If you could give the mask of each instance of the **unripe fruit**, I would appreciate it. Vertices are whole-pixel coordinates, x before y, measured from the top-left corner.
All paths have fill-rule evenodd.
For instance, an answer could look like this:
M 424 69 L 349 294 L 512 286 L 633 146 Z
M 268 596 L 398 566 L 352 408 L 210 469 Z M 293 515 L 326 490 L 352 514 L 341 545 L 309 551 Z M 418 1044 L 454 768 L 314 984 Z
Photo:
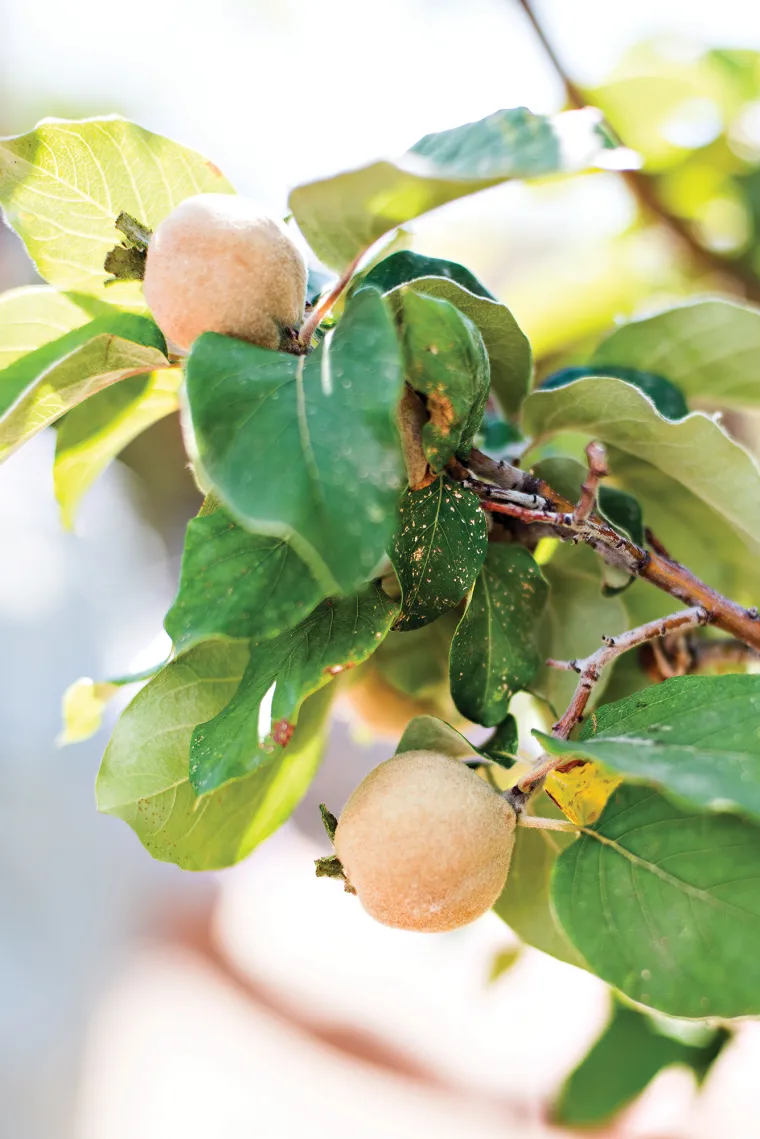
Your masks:
M 383 924 L 402 929 L 435 932 L 453 929 L 473 921 L 493 905 L 505 885 L 514 843 L 515 813 L 509 804 L 462 762 L 432 751 L 403 752 L 375 768 L 353 792 L 340 817 L 335 836 L 335 850 L 347 878 L 368 913 Z
M 449 694 L 448 684 L 442 685 L 439 691 L 430 691 L 423 696 L 413 696 L 395 687 L 372 662 L 367 662 L 356 679 L 350 678 L 344 690 L 347 701 L 352 711 L 373 734 L 386 739 L 397 741 L 410 721 L 416 716 L 429 715 L 445 720 L 453 726 L 460 727 L 467 723 L 458 713 Z
M 143 286 L 146 301 L 166 338 L 185 351 L 202 332 L 211 331 L 243 339 L 276 350 L 288 340 L 288 330 L 297 329 L 303 319 L 306 291 L 307 269 L 303 256 L 279 222 L 262 214 L 250 199 L 227 194 L 202 194 L 185 200 L 156 228 L 148 247 Z

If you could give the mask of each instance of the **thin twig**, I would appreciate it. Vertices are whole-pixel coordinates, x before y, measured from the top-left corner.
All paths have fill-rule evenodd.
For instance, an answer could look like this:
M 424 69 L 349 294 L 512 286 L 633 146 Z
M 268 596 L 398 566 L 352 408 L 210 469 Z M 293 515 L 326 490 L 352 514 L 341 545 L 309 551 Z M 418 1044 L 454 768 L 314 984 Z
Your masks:
M 588 475 L 581 488 L 580 498 L 574 510 L 574 521 L 579 524 L 585 522 L 597 508 L 598 487 L 601 481 L 609 475 L 606 458 L 606 452 L 602 444 L 592 441 L 585 448 L 588 461 Z
M 620 655 L 647 642 L 678 632 L 707 624 L 709 617 L 706 611 L 700 607 L 692 607 L 644 624 L 617 636 L 604 638 L 604 645 L 586 658 L 567 662 L 550 662 L 556 667 L 570 669 L 578 674 L 580 679 L 568 709 L 553 727 L 552 733 L 557 739 L 567 740 L 575 726 L 581 721 L 592 692 L 605 668 Z
M 620 175 L 626 182 L 643 210 L 663 223 L 679 240 L 695 264 L 705 271 L 720 274 L 733 280 L 746 297 L 756 302 L 760 301 L 760 281 L 750 266 L 726 257 L 704 246 L 692 225 L 686 220 L 671 212 L 658 196 L 655 185 L 651 177 L 641 171 L 621 171 Z M 588 102 L 582 90 L 569 76 L 535 11 L 531 0 L 518 0 L 545 52 L 562 83 L 568 103 L 573 107 L 584 108 Z
M 557 739 L 568 740 L 573 730 L 582 719 L 593 689 L 601 678 L 602 671 L 620 655 L 645 643 L 678 631 L 697 627 L 708 623 L 709 617 L 706 611 L 700 607 L 693 607 L 642 625 L 618 636 L 605 638 L 603 647 L 584 659 L 565 662 L 548 662 L 554 666 L 578 672 L 580 679 L 566 712 L 552 728 L 552 736 Z M 517 783 L 516 791 L 521 794 L 529 794 L 542 785 L 550 773 L 567 763 L 567 756 L 547 756 L 533 770 Z
M 313 336 L 320 324 L 329 313 L 349 284 L 355 272 L 368 250 L 364 249 L 358 254 L 344 271 L 329 291 L 310 312 L 305 319 L 298 336 L 298 342 L 301 348 L 305 353 L 309 348 Z

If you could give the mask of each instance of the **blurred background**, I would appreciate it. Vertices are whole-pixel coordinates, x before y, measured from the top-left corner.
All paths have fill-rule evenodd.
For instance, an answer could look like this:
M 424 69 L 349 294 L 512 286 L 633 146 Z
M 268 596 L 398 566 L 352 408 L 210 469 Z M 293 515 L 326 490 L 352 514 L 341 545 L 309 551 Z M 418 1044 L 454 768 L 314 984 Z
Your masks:
M 263 1139 L 548 1135 L 551 1099 L 608 1018 L 609 996 L 602 982 L 532 950 L 517 951 L 517 940 L 494 914 L 453 935 L 398 934 L 375 925 L 332 883 L 315 880 L 311 859 L 325 852 L 316 805 L 325 799 L 336 812 L 364 773 L 394 750 L 392 741 L 371 741 L 337 719 L 322 773 L 292 820 L 239 868 L 195 877 L 152 861 L 122 822 L 95 814 L 92 781 L 117 708 L 95 740 L 63 750 L 56 748 L 61 693 L 76 676 L 124 675 L 163 657 L 162 618 L 176 587 L 185 522 L 199 505 L 172 417 L 134 441 L 87 495 L 74 534 L 63 531 L 52 491 L 53 433 L 36 438 L 0 474 L 0 773 L 0 1135 L 5 1139 L 184 1139 L 251 1135 Z M 118 112 L 209 155 L 241 191 L 282 214 L 290 186 L 385 154 L 398 155 L 419 137 L 518 104 L 549 113 L 566 106 L 568 94 L 517 0 L 214 0 L 134 0 L 127 8 L 99 0 L 6 0 L 0 11 L 0 134 L 21 134 L 46 115 L 73 117 Z M 412 227 L 415 249 L 466 263 L 513 311 L 533 342 L 539 374 L 580 358 L 618 318 L 649 311 L 684 295 L 718 290 L 760 301 L 760 8 L 746 0 L 543 1 L 537 13 L 572 79 L 646 162 L 639 186 L 608 172 L 497 189 L 446 207 Z M 698 1100 L 686 1069 L 668 1069 L 605 1135 L 691 1137 L 760 1135 L 755 1085 L 760 1056 L 760 1025 L 746 1024 L 721 1057 Z M 33 268 L 12 233 L 0 223 L 0 290 L 35 281 Z M 731 429 L 754 448 L 757 424 L 734 416 Z

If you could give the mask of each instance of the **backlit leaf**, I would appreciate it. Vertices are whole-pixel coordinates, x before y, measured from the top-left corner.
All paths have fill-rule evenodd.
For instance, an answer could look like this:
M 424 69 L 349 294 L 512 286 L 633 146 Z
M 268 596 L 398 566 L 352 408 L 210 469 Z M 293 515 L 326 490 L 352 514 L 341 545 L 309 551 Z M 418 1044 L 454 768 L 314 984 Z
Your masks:
M 294 189 L 288 203 L 309 244 L 322 261 L 334 268 L 342 268 L 388 231 L 450 201 L 512 179 L 535 177 L 597 165 L 619 168 L 631 159 L 626 152 L 613 149 L 594 109 L 566 112 L 553 118 L 533 114 L 525 108 L 498 111 L 479 121 L 422 138 L 398 161 L 382 161 Z
M 100 317 L 18 358 L 0 373 L 0 460 L 4 459 L 30 438 L 81 402 L 112 384 L 138 374 L 150 372 L 167 364 L 165 342 L 156 325 L 146 317 L 114 311 L 110 315 Z
M 137 696 L 121 716 L 105 754 L 97 780 L 98 809 L 126 820 L 153 858 L 174 863 L 189 871 L 223 868 L 241 860 L 288 817 L 309 786 L 321 757 L 325 719 L 332 693 L 329 686 L 303 705 L 299 727 L 288 745 L 264 767 L 199 801 L 189 783 L 188 758 L 193 725 L 199 717 L 216 715 L 233 696 L 242 676 L 249 653 L 246 643 L 206 641 L 166 666 Z
M 0 295 L 0 369 L 4 369 L 18 358 L 87 323 L 95 316 L 107 314 L 111 309 L 107 303 L 94 298 L 69 296 L 48 286 L 33 285 L 7 290 Z
M 574 841 L 572 834 L 554 831 L 517 827 L 515 834 L 515 842 L 509 874 L 503 891 L 493 908 L 496 914 L 526 943 L 563 961 L 583 967 L 585 963 L 557 921 L 550 900 L 550 878 L 559 854 Z M 563 819 L 561 812 L 541 793 L 529 807 L 529 812 L 545 817 Z
M 357 597 L 324 601 L 295 628 L 275 638 L 252 645 L 250 659 L 239 687 L 231 701 L 213 718 L 196 717 L 199 726 L 193 730 L 190 751 L 190 781 L 197 794 L 206 795 L 228 783 L 276 763 L 287 748 L 304 700 L 345 670 L 368 658 L 387 634 L 398 609 L 374 584 Z
M 182 371 L 178 368 L 160 370 L 144 377 L 132 377 L 103 390 L 69 412 L 57 433 L 55 459 L 53 472 L 55 493 L 60 506 L 64 527 L 73 528 L 76 512 L 82 497 L 105 468 L 129 443 L 154 423 L 178 410 Z
M 145 308 L 138 283 L 117 283 L 104 291 L 106 255 L 121 238 L 114 225 L 118 215 L 124 210 L 152 230 L 185 198 L 204 192 L 233 192 L 228 182 L 211 162 L 189 149 L 120 118 L 103 117 L 80 121 L 44 120 L 30 133 L 0 140 L 0 202 L 9 221 L 24 242 L 42 277 L 60 289 L 96 295 L 115 304 Z

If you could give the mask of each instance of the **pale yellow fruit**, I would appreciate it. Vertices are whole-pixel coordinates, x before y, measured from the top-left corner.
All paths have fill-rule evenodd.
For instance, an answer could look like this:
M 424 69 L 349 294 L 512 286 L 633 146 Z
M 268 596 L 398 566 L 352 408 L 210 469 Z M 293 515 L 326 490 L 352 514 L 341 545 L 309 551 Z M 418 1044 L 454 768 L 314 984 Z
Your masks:
M 449 694 L 448 685 L 442 687 L 436 692 L 431 691 L 422 696 L 413 696 L 395 687 L 372 662 L 368 662 L 355 680 L 351 679 L 345 687 L 345 695 L 352 711 L 374 735 L 390 740 L 398 740 L 410 721 L 416 716 L 428 715 L 443 719 L 457 728 L 463 727 L 466 722 L 458 713 Z
M 400 929 L 433 932 L 451 930 L 473 921 L 492 906 L 504 887 L 512 854 L 516 816 L 511 806 L 462 762 L 432 751 L 410 751 L 396 756 L 374 769 L 354 791 L 339 818 L 334 847 L 345 874 L 367 912 L 381 923 Z
M 233 195 L 205 194 L 186 199 L 156 228 L 148 247 L 143 286 L 146 301 L 165 338 L 186 351 L 201 333 L 211 331 L 247 340 L 267 348 L 278 349 L 287 341 L 290 330 L 299 328 L 303 317 L 306 292 L 307 268 L 302 254 L 279 222 L 261 213 L 253 201 Z

